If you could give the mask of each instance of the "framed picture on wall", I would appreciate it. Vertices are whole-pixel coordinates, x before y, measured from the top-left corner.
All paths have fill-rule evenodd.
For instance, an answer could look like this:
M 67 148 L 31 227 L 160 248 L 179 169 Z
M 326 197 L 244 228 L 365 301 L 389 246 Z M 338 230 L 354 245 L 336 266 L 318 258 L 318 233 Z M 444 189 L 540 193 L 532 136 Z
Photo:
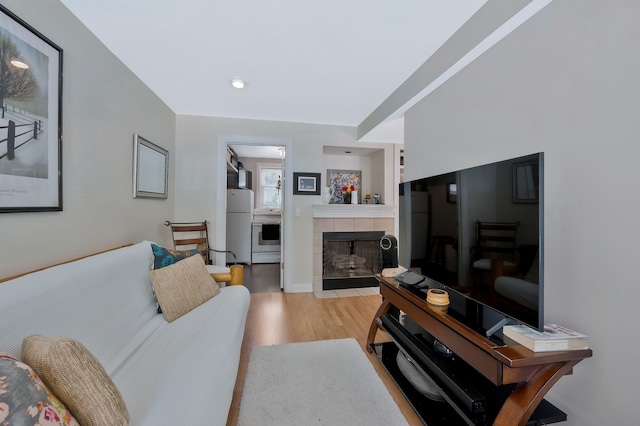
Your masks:
M 0 4 L 0 57 L 3 61 L 0 79 L 0 212 L 62 211 L 62 64 L 63 50 Z
M 136 134 L 134 137 L 134 156 L 133 179 L 133 194 L 134 198 L 159 198 L 166 199 L 168 196 L 168 166 L 169 162 L 168 151 Z
M 321 173 L 302 173 L 294 172 L 293 176 L 294 182 L 293 195 L 321 195 L 320 184 Z
M 327 185 L 331 190 L 331 195 L 330 204 L 343 203 L 345 194 L 346 192 L 344 188 L 354 187 L 358 194 L 358 204 L 361 204 L 361 190 L 360 192 L 362 178 L 361 177 L 361 170 L 345 170 L 327 169 Z

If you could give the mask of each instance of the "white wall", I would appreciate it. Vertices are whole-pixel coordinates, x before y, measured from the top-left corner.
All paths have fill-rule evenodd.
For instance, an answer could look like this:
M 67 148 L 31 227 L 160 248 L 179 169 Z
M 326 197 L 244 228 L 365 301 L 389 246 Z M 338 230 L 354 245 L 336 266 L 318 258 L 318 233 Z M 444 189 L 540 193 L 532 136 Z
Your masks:
M 169 242 L 167 231 L 161 224 L 164 219 L 171 219 L 173 211 L 173 164 L 170 171 L 169 200 L 132 199 L 132 178 L 133 134 L 137 133 L 168 150 L 173 163 L 175 130 L 175 114 L 113 55 L 58 1 L 26 2 L 22 0 L 5 0 L 2 4 L 63 49 L 63 208 L 63 212 L 5 213 L 0 215 L 0 277 L 6 277 L 109 248 L 146 239 Z
M 386 184 L 390 182 L 393 175 L 392 171 L 387 172 L 385 177 L 385 161 L 388 161 L 391 167 L 393 161 L 390 157 L 394 153 L 383 149 L 378 149 L 371 153 L 360 155 L 356 153 L 344 154 L 331 154 L 325 153 L 323 157 L 325 172 L 327 169 L 350 170 L 357 170 L 361 171 L 361 182 L 359 198 L 361 203 L 365 203 L 365 198 L 366 194 L 372 195 L 369 203 L 373 203 L 373 194 L 378 193 L 384 196 L 385 192 Z M 388 204 L 393 204 L 393 194 L 390 194 Z M 327 178 L 324 174 L 322 185 L 326 186 L 327 182 Z
M 325 154 L 323 157 L 324 167 L 325 172 L 322 176 L 322 182 L 323 186 L 326 186 L 327 180 L 326 169 L 343 170 L 357 170 L 361 171 L 361 179 L 359 199 L 363 202 L 366 193 L 372 193 L 372 164 L 370 156 L 333 155 Z
M 381 202 L 385 204 L 394 204 L 394 192 L 389 193 L 385 191 L 385 187 L 386 183 L 392 181 L 394 177 L 394 169 L 387 170 L 384 166 L 385 162 L 385 156 L 394 155 L 393 152 L 376 151 L 371 156 L 371 187 L 370 192 L 363 193 L 362 200 L 367 193 L 371 193 L 372 198 L 369 202 L 373 202 L 373 196 L 376 192 L 381 195 Z M 393 185 L 393 190 L 397 193 L 397 185 Z M 392 163 L 396 165 L 396 159 L 392 157 Z M 399 162 L 397 162 L 398 166 L 399 168 Z
M 595 356 L 578 364 L 573 375 L 563 377 L 548 395 L 548 399 L 569 414 L 569 425 L 628 425 L 637 423 L 637 399 L 634 390 L 640 379 L 640 371 L 637 367 L 640 287 L 637 280 L 638 224 L 637 213 L 640 208 L 640 193 L 635 186 L 640 180 L 640 128 L 638 124 L 640 59 L 638 44 L 640 37 L 640 4 L 632 0 L 599 1 L 595 0 L 556 0 L 525 24 L 407 112 L 405 129 L 406 177 L 412 179 L 424 174 L 435 174 L 541 151 L 545 151 L 545 300 L 546 320 L 559 323 L 588 334 Z
M 177 115 L 176 147 L 178 152 L 176 163 L 176 218 L 186 218 L 206 212 L 207 219 L 214 223 L 224 221 L 225 217 L 216 217 L 216 202 L 224 202 L 224 197 L 217 193 L 216 165 L 217 161 L 216 147 L 219 138 L 233 139 L 232 134 L 245 142 L 254 137 L 258 140 L 270 139 L 279 140 L 292 140 L 292 150 L 287 149 L 287 167 L 294 168 L 289 172 L 300 172 L 321 173 L 322 182 L 326 180 L 326 165 L 323 161 L 323 145 L 341 146 L 376 147 L 386 150 L 388 176 L 393 176 L 393 145 L 362 143 L 355 141 L 355 128 L 346 127 L 282 122 Z M 284 248 L 289 251 L 291 261 L 286 261 L 285 268 L 291 268 L 290 282 L 285 282 L 285 290 L 298 288 L 311 290 L 312 281 L 313 237 L 312 204 L 322 204 L 322 196 L 292 195 L 292 186 L 285 183 L 285 196 L 288 201 L 284 214 L 292 219 L 291 243 Z M 393 193 L 394 182 L 386 182 L 385 193 Z M 294 209 L 300 209 L 301 217 L 294 217 Z M 213 242 L 219 235 L 212 235 Z

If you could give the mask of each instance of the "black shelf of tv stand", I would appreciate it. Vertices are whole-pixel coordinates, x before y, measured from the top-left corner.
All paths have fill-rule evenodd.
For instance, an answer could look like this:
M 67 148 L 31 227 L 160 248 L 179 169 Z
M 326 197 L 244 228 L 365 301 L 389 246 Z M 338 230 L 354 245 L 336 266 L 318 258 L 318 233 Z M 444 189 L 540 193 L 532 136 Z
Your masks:
M 380 326 L 393 338 L 393 342 L 389 342 L 372 345 L 372 349 L 425 425 L 438 426 L 490 425 L 515 385 L 508 385 L 496 387 L 464 362 L 456 357 L 441 357 L 431 347 L 431 343 L 419 335 L 414 335 L 407 331 L 393 316 L 386 314 L 379 319 Z M 428 398 L 416 389 L 400 370 L 395 358 L 400 350 L 411 359 L 411 363 L 436 384 L 445 400 L 439 401 Z M 566 421 L 567 417 L 565 413 L 547 401 L 543 399 L 527 422 L 526 426 L 543 425 Z
M 428 404 L 448 405 L 448 410 L 431 407 L 430 412 L 454 412 L 446 422 L 423 417 L 424 422 L 430 426 L 447 425 L 457 425 L 492 424 L 496 426 L 519 426 L 544 424 L 536 421 L 536 417 L 544 418 L 548 424 L 566 419 L 564 413 L 543 400 L 544 395 L 561 377 L 572 372 L 573 367 L 583 359 L 592 356 L 591 350 L 534 353 L 519 345 L 505 346 L 490 340 L 445 313 L 426 303 L 424 299 L 401 287 L 392 279 L 378 277 L 383 301 L 372 322 L 367 341 L 367 349 L 376 353 L 416 411 L 420 415 L 419 405 L 428 403 L 410 396 L 411 391 L 398 373 L 394 353 L 399 347 L 414 360 L 419 359 L 417 366 L 429 372 L 428 360 L 420 360 L 419 352 L 429 353 L 421 344 L 418 337 L 407 339 L 402 330 L 395 329 L 387 313 L 394 307 L 403 311 L 429 335 L 443 343 L 457 355 L 454 365 L 447 368 L 464 368 L 464 374 L 458 374 L 470 378 L 470 385 L 487 398 L 485 414 L 470 413 L 450 389 L 445 392 L 448 404 L 432 402 Z M 395 340 L 391 343 L 374 344 L 376 332 L 380 328 L 384 329 Z

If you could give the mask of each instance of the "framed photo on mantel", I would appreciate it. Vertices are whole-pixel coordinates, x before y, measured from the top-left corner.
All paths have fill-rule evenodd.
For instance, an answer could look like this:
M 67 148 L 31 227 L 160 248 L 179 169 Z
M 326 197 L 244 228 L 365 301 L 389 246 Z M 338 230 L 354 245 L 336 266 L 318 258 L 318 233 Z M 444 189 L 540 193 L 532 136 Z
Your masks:
M 0 56 L 3 62 L 0 77 L 0 212 L 62 211 L 62 206 L 62 91 L 62 49 L 0 4 Z

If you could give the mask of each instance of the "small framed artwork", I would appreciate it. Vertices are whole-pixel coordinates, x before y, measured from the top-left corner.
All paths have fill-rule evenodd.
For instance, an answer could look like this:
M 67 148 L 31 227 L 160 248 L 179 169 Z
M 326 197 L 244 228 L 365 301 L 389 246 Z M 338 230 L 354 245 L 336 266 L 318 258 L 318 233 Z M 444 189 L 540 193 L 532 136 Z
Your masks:
M 0 77 L 0 212 L 62 211 L 62 62 L 63 50 L 0 4 L 0 55 L 2 63 Z
M 166 199 L 168 196 L 168 166 L 169 162 L 168 151 L 136 134 L 134 136 L 134 155 L 133 178 L 133 198 L 157 198 Z
M 446 199 L 447 203 L 454 204 L 458 203 L 457 202 L 457 184 L 455 183 L 447 183 L 446 186 L 447 190 L 446 195 Z
M 296 195 L 320 195 L 321 193 L 320 185 L 321 173 L 303 173 L 293 172 L 294 183 L 293 194 Z
M 538 161 L 530 161 L 513 164 L 513 203 L 539 203 L 539 165 Z
M 347 189 L 354 188 L 358 195 L 358 204 L 361 204 L 361 170 L 343 170 L 327 169 L 327 185 L 331 190 L 331 195 L 330 204 L 344 203 L 344 198 L 347 192 Z

